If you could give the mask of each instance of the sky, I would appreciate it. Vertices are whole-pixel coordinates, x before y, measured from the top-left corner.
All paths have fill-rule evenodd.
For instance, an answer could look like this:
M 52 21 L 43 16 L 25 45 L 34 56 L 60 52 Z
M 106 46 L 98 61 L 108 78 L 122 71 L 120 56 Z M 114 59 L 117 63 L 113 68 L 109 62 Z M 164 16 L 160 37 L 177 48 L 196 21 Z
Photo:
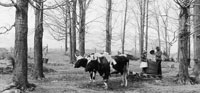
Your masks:
M 15 16 L 15 8 L 13 7 L 6 7 L 0 6 L 0 12 L 1 10 L 0 17 L 0 27 L 4 27 L 4 26 L 8 28 L 12 25 L 14 24 Z M 35 23 L 34 18 L 35 20 L 34 16 L 34 12 L 33 8 L 30 7 L 29 9 L 28 16 L 28 47 L 33 47 L 34 41 L 34 21 Z M 9 48 L 14 46 L 15 29 L 13 28 L 12 30 L 5 34 L 0 35 L 0 47 L 4 47 Z M 43 39 L 43 44 L 44 46 L 49 45 L 49 48 L 60 48 L 64 46 L 64 42 L 58 42 L 51 37 L 45 29 Z M 1 2 L 5 1 L 5 2 L 10 0 L 1 0 Z M 0 29 L 1 32 L 5 31 L 4 29 Z
M 90 22 L 86 27 L 87 34 L 86 35 L 86 48 L 89 49 L 93 49 L 98 48 L 96 49 L 104 50 L 105 44 L 105 20 L 106 8 L 106 4 L 105 0 L 93 0 L 93 1 L 87 11 L 86 18 L 86 23 Z M 113 31 L 112 50 L 115 51 L 121 51 L 121 34 L 123 27 L 122 27 L 124 15 L 124 7 L 125 3 L 124 0 L 113 0 L 113 10 L 112 17 L 113 15 L 112 26 L 113 26 L 112 33 Z M 128 14 L 128 21 L 126 29 L 126 35 L 125 50 L 130 50 L 134 48 L 135 44 L 134 45 L 135 37 L 136 36 L 138 42 L 138 32 L 138 28 L 136 20 L 137 19 L 133 13 L 132 10 L 137 11 L 137 6 L 134 2 L 138 0 L 128 0 L 130 1 L 129 5 Z M 11 8 L 0 6 L 0 12 L 1 10 L 0 17 L 0 27 L 4 26 L 8 27 L 12 25 L 13 25 L 15 18 L 15 8 L 9 7 Z M 50 29 L 44 29 L 43 46 L 49 45 L 49 48 L 64 48 L 64 41 L 57 41 L 53 39 L 48 30 Z M 34 41 L 34 12 L 33 8 L 29 7 L 28 21 L 28 25 L 29 29 L 28 34 L 28 47 L 33 47 Z M 14 42 L 15 32 L 13 28 L 12 30 L 5 34 L 1 35 L 0 36 L 0 47 L 4 47 L 9 48 L 14 46 Z M 149 34 L 150 38 L 149 42 L 152 42 L 148 45 L 151 45 L 150 48 L 155 48 L 158 44 L 156 38 L 157 40 L 157 33 L 154 29 L 149 29 Z M 174 0 L 157 0 L 160 2 L 157 4 L 161 6 L 167 2 L 171 2 Z M 177 43 L 176 43 L 172 46 L 171 50 L 174 54 L 177 50 Z M 174 10 L 170 12 L 171 16 L 176 17 L 175 14 Z M 151 20 L 150 24 L 155 24 L 155 22 L 153 18 L 149 19 Z M 49 2 L 46 4 L 52 4 L 54 3 L 50 0 L 46 0 Z M 176 29 L 175 27 L 171 27 L 174 24 L 171 24 L 170 27 L 171 29 Z M 7 2 L 10 0 L 1 0 L 1 2 Z M 4 31 L 4 29 L 0 29 L 0 32 Z M 149 9 L 153 11 L 153 7 Z M 137 41 L 137 46 L 138 48 L 139 44 Z M 89 21 L 94 20 L 93 23 Z M 61 0 L 57 0 L 58 2 Z

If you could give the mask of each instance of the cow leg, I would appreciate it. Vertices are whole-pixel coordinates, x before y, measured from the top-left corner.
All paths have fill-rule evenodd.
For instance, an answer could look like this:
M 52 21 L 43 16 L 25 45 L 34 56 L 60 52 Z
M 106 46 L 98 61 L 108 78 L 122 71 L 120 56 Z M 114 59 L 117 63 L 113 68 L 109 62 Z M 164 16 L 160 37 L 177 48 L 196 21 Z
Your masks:
M 108 81 L 110 73 L 110 71 L 109 71 L 103 75 L 104 87 L 106 89 L 108 89 Z
M 93 72 L 92 71 L 88 73 L 90 73 L 90 82 L 93 82 Z
M 108 89 L 108 79 L 105 79 L 104 82 L 104 88 L 107 89 Z
M 124 72 L 121 77 L 122 79 L 121 87 L 122 86 L 124 86 Z
M 96 72 L 97 71 L 93 71 L 89 72 L 90 74 L 90 82 L 95 82 Z
M 125 82 L 124 86 L 126 87 L 128 82 L 127 79 L 128 74 L 129 76 L 129 62 L 128 62 L 125 68 L 125 72 L 124 75 L 125 73 L 124 78 L 124 82 Z
M 93 71 L 92 74 L 92 82 L 95 82 L 96 72 L 97 71 Z
M 127 84 L 127 79 L 128 71 L 128 67 L 126 65 L 123 70 L 122 79 L 122 81 L 121 86 L 125 86 L 126 88 Z
M 127 87 L 127 82 L 128 84 L 127 80 L 127 77 L 128 73 L 123 73 L 125 74 L 124 77 L 124 86 Z
M 121 86 L 125 86 L 126 88 L 127 84 L 127 72 L 124 72 L 122 75 L 122 81 Z

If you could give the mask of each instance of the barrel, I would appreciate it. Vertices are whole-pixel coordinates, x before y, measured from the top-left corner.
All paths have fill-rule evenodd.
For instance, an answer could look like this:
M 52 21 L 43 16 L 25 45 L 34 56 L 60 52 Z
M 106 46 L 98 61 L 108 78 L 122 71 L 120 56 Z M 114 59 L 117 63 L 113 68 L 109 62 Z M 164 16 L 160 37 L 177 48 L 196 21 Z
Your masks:
M 147 63 L 148 63 L 148 67 L 146 69 L 146 73 L 149 74 L 158 74 L 158 63 L 154 62 L 155 61 L 148 60 Z

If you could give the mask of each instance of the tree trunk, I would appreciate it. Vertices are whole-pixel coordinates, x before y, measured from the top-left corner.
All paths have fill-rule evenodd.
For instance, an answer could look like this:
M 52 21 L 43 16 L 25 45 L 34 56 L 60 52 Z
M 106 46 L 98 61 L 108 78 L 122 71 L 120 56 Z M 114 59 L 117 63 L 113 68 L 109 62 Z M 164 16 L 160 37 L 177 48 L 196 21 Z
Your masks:
M 112 4 L 112 0 L 107 0 L 107 8 L 106 21 L 106 50 L 105 51 L 110 54 L 111 54 L 111 47 L 112 33 L 111 19 L 112 16 L 111 15 Z
M 67 53 L 68 49 L 68 28 L 67 25 L 68 27 L 67 23 L 67 19 L 66 17 L 65 28 L 65 53 Z
M 27 70 L 27 40 L 28 24 L 28 14 L 27 16 L 28 10 L 28 0 L 17 0 L 16 12 L 15 19 L 15 46 L 14 53 L 16 65 L 13 74 L 13 82 L 19 87 L 17 88 L 26 89 L 28 87 Z
M 187 55 L 188 67 L 191 68 L 190 61 L 190 43 L 191 45 L 190 40 L 190 36 L 188 36 L 188 54 Z M 191 21 L 190 14 L 191 16 L 190 9 L 191 8 L 188 8 L 188 15 L 189 15 L 188 19 L 188 23 L 186 24 L 191 24 L 191 22 L 190 19 Z M 187 30 L 190 35 L 191 32 L 191 25 L 188 25 L 188 30 Z
M 72 55 L 72 17 L 71 13 L 72 9 L 71 9 L 69 0 L 65 0 L 67 1 L 69 11 L 68 11 L 69 25 L 69 38 L 70 38 L 69 42 L 70 44 L 69 49 L 70 51 L 69 50 L 70 59 L 70 63 L 72 63 L 72 58 L 73 60 Z
M 43 45 L 42 47 L 43 43 L 42 44 L 43 36 L 43 12 L 42 7 L 43 9 L 43 4 L 42 0 L 37 0 L 36 3 L 36 7 L 39 9 L 35 9 L 35 29 L 34 44 L 34 57 L 35 67 L 34 71 L 35 69 L 33 76 L 36 79 L 40 79 L 44 78 L 43 69 Z
M 124 54 L 124 50 L 125 42 L 125 36 L 126 32 L 125 29 L 126 31 L 127 18 L 127 11 L 128 5 L 128 1 L 126 0 L 125 10 L 124 19 L 124 24 L 123 31 L 122 36 L 123 34 L 122 39 L 122 54 Z
M 84 56 L 85 52 L 85 23 L 86 9 L 86 0 L 79 0 L 79 6 L 80 10 L 79 8 L 80 13 L 80 17 L 79 32 L 79 47 L 80 55 L 83 56 Z
M 71 32 L 71 39 L 70 40 L 71 44 L 71 48 L 70 46 L 71 50 L 71 52 L 70 55 L 71 53 L 70 58 L 70 62 L 73 63 L 75 62 L 76 58 L 75 59 L 76 47 L 76 24 L 77 20 L 76 7 L 77 0 L 73 0 L 72 9 L 72 23 L 71 27 L 72 25 L 71 29 L 72 27 Z
M 193 19 L 194 25 L 194 34 L 193 36 L 194 40 L 193 38 L 194 42 L 193 40 L 194 44 L 194 56 L 195 62 L 193 70 L 196 80 L 198 80 L 200 82 L 199 76 L 200 72 L 200 25 L 199 27 L 200 21 L 200 2 L 199 0 L 195 0 L 194 5 L 194 15 L 196 16 L 192 17 L 195 19 Z
M 65 4 L 66 9 L 65 13 L 66 11 L 65 16 L 65 53 L 67 53 L 68 49 L 68 27 L 69 29 L 68 25 L 68 21 L 67 21 L 69 17 L 68 11 L 69 13 L 69 9 L 68 5 L 69 7 L 68 2 L 70 1 L 66 0 L 66 6 Z M 70 19 L 69 18 L 69 20 L 70 20 Z
M 69 19 L 68 23 L 69 21 L 68 25 L 69 23 L 69 40 L 70 38 L 69 43 L 69 51 L 70 59 L 70 63 L 72 63 L 71 59 L 72 61 L 72 55 L 71 57 L 72 53 L 72 17 L 71 13 L 72 15 L 71 11 L 72 11 L 70 4 L 71 5 L 69 0 L 66 0 L 67 8 L 68 9 L 67 14 L 68 15 L 67 18 Z
M 189 50 L 188 49 L 188 41 L 189 37 L 188 33 L 189 35 L 188 28 L 188 21 L 189 15 L 188 13 L 189 7 L 181 6 L 181 13 L 179 15 L 179 22 L 180 26 L 179 33 L 179 44 L 180 44 L 178 48 L 180 49 L 179 54 L 180 52 L 179 57 L 180 60 L 178 77 L 178 82 L 182 84 L 187 84 L 191 83 L 191 82 L 188 71 L 188 61 L 187 57 L 188 59 L 187 55 Z
M 145 50 L 148 51 L 148 13 L 149 9 L 148 11 L 149 5 L 149 0 L 146 0 L 146 6 L 147 4 L 146 9 L 146 39 L 145 37 L 146 41 L 145 44 L 146 42 L 145 46 Z
M 137 36 L 135 34 L 135 55 L 137 55 Z
M 180 41 L 178 37 L 178 49 L 177 54 L 178 52 L 177 57 L 177 62 L 180 62 L 180 51 L 179 46 L 180 48 Z M 180 23 L 179 24 L 180 26 Z M 180 30 L 180 27 L 179 28 Z
M 167 14 L 166 19 L 164 22 L 164 24 L 165 28 L 164 26 L 165 36 L 165 43 L 166 51 L 165 49 L 166 53 L 166 56 L 168 60 L 169 58 L 168 45 L 168 14 L 167 12 L 166 16 Z
M 139 38 L 140 48 L 140 59 L 143 59 L 141 58 L 142 56 L 141 55 L 143 54 L 144 46 L 144 30 L 145 16 L 145 0 L 141 0 L 140 3 L 140 14 L 141 12 L 140 19 L 140 27 L 141 25 Z
M 157 13 L 156 16 L 156 21 L 157 27 L 158 39 L 159 47 L 161 47 L 161 39 L 160 36 L 161 38 L 160 33 L 160 26 L 159 17 Z

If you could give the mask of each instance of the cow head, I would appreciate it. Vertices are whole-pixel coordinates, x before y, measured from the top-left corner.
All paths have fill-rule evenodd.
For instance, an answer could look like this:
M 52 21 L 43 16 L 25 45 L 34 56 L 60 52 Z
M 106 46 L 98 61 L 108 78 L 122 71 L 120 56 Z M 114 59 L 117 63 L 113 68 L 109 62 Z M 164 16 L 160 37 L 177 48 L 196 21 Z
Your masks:
M 88 60 L 88 59 L 81 56 L 77 56 L 76 59 L 77 57 L 77 61 L 75 63 L 74 68 L 85 67 L 86 67 Z

